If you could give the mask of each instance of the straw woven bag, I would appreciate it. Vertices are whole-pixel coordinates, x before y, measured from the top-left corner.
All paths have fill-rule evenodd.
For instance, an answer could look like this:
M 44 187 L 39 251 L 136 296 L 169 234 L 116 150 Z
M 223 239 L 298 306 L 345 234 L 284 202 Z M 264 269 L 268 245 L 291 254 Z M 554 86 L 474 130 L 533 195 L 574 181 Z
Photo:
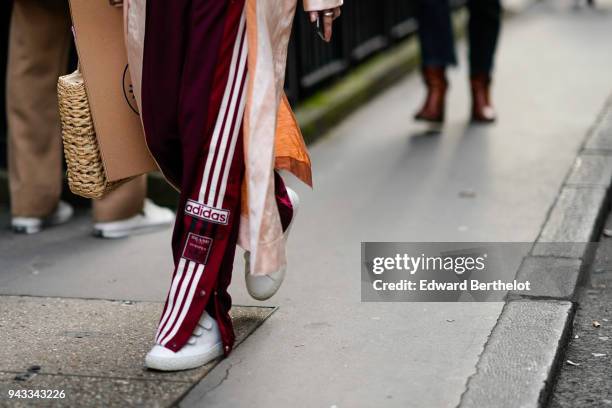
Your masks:
M 88 198 L 100 198 L 122 184 L 134 178 L 132 177 L 116 181 L 108 181 L 105 171 L 95 131 L 82 73 L 78 69 L 71 74 L 58 78 L 58 90 L 59 110 L 62 128 L 62 135 L 65 159 L 67 163 L 67 174 L 70 190 L 76 194 Z

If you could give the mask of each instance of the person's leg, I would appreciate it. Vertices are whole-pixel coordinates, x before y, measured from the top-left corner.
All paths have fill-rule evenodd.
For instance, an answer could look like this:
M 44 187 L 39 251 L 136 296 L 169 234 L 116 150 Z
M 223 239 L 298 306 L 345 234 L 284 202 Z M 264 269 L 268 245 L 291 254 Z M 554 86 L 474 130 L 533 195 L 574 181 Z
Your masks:
M 470 13 L 469 29 L 470 61 L 470 78 L 472 93 L 472 120 L 479 122 L 492 122 L 497 118 L 490 99 L 490 86 L 495 55 L 500 31 L 502 10 L 500 0 L 468 0 L 468 6 Z
M 178 126 L 178 105 L 188 33 L 185 27 L 188 16 L 190 0 L 174 0 L 170 2 L 161 2 L 147 1 L 144 50 L 143 59 L 141 95 L 142 99 L 142 118 L 148 147 L 165 177 L 173 186 L 180 187 L 182 178 L 182 164 L 181 141 Z
M 7 76 L 8 161 L 11 202 L 11 211 L 14 217 L 45 217 L 51 214 L 58 206 L 62 185 L 61 144 L 60 126 L 57 103 L 57 78 L 67 72 L 71 37 L 68 4 L 66 0 L 19 0 L 14 3 L 11 24 Z
M 418 30 L 421 52 L 421 62 L 423 67 L 439 67 L 444 68 L 457 63 L 451 17 L 450 5 L 448 0 L 418 0 L 417 19 L 419 26 Z
M 229 316 L 231 301 L 226 291 L 230 281 L 240 213 L 240 194 L 244 170 L 244 161 L 242 147 L 242 120 L 245 106 L 246 64 L 247 53 L 243 9 L 245 0 L 192 0 L 188 13 L 168 24 L 176 29 L 181 23 L 190 36 L 177 44 L 169 43 L 162 34 L 161 43 L 150 43 L 149 30 L 157 30 L 157 22 L 168 23 L 169 6 L 161 2 L 149 2 L 144 65 L 162 63 L 155 54 L 162 48 L 184 46 L 185 54 L 180 72 L 181 82 L 177 113 L 177 133 L 180 137 L 181 161 L 172 165 L 181 165 L 180 170 L 172 169 L 174 174 L 181 174 L 179 209 L 172 241 L 175 264 L 175 270 L 156 336 L 156 344 L 174 352 L 180 352 L 190 339 L 206 308 L 218 322 L 224 352 L 229 354 L 234 342 L 234 335 Z M 164 109 L 163 98 L 156 94 L 156 76 L 144 74 L 143 79 L 143 100 L 147 92 L 161 104 L 155 109 L 143 110 L 147 139 L 162 148 L 152 151 L 157 160 L 165 160 L 163 142 L 150 139 L 168 136 L 149 132 L 147 116 L 156 114 L 158 109 Z M 154 73 L 155 67 L 150 67 L 150 73 Z
M 419 24 L 419 37 L 421 50 L 422 68 L 423 79 L 427 88 L 427 97 L 422 107 L 416 114 L 414 119 L 437 123 L 443 122 L 446 91 L 448 87 L 445 72 L 447 66 L 456 64 L 456 56 L 452 26 L 450 5 L 448 0 L 419 0 L 418 5 L 417 19 Z
M 142 212 L 144 201 L 146 197 L 146 176 L 141 176 L 126 183 L 109 193 L 101 199 L 92 201 L 92 206 L 94 222 L 99 223 L 110 222 L 130 218 Z
M 501 26 L 501 4 L 499 0 L 468 0 L 468 6 L 470 14 L 468 32 L 469 30 L 470 64 L 470 75 L 481 74 L 491 75 Z

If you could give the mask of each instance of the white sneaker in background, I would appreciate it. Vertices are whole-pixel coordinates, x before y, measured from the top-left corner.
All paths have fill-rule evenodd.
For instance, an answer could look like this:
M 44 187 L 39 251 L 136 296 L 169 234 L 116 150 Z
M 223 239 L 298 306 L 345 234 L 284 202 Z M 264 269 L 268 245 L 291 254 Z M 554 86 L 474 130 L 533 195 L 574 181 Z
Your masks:
M 145 358 L 145 364 L 147 368 L 163 371 L 176 371 L 196 368 L 206 364 L 223 355 L 223 347 L 218 324 L 205 310 L 192 335 L 188 341 L 177 353 L 158 344 L 154 345 Z
M 94 223 L 93 230 L 94 235 L 103 238 L 119 238 L 126 237 L 133 234 L 151 232 L 158 229 L 171 226 L 176 216 L 173 211 L 167 208 L 156 205 L 149 199 L 145 199 L 142 212 L 130 218 L 116 221 Z
M 245 279 L 248 292 L 254 299 L 262 301 L 270 298 L 278 291 L 284 279 L 286 272 L 286 267 L 267 275 L 252 275 L 250 272 L 250 251 L 246 251 L 244 255 L 245 261 Z M 299 206 L 299 197 L 297 193 L 291 189 L 287 187 L 287 193 L 292 205 L 293 212 L 291 221 L 284 234 L 287 240 L 294 221 L 296 218 Z
M 69 204 L 63 201 L 60 201 L 55 211 L 47 217 L 13 217 L 11 221 L 11 228 L 15 233 L 34 234 L 39 232 L 46 227 L 63 224 L 69 221 L 72 217 L 74 213 L 73 207 Z

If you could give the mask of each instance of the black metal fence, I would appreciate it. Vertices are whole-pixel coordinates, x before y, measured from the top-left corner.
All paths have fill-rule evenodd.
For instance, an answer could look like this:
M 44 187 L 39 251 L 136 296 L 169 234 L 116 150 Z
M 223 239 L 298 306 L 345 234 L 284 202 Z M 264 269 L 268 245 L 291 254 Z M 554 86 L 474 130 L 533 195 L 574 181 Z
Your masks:
M 297 15 L 292 40 L 290 45 L 287 72 L 287 94 L 294 104 L 328 83 L 335 78 L 351 69 L 369 57 L 414 33 L 417 27 L 415 16 L 418 0 L 346 0 L 341 18 L 334 25 L 334 40 L 329 44 L 322 42 L 316 35 L 307 18 L 300 11 Z M 0 77 L 5 79 L 6 51 L 11 1 L 0 1 Z M 6 143 L 4 98 L 0 98 L 0 168 L 5 167 Z M 4 79 L 0 83 L 0 92 L 4 95 Z M 450 0 L 458 7 L 464 0 Z
M 296 20 L 292 40 L 289 51 L 287 78 L 287 94 L 293 102 L 307 96 L 330 80 L 349 70 L 370 56 L 413 33 L 417 27 L 415 16 L 417 0 L 347 0 L 342 10 L 342 17 L 335 22 L 333 43 L 326 44 L 317 37 L 308 19 L 299 12 Z

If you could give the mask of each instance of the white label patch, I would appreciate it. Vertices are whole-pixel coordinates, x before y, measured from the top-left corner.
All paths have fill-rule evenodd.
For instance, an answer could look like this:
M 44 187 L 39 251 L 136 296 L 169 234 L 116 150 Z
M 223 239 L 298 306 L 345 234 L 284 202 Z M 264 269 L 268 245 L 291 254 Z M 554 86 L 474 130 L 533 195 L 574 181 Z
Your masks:
M 195 201 L 193 200 L 188 200 L 185 207 L 185 213 L 191 216 L 207 221 L 223 225 L 227 225 L 229 220 L 230 211 L 228 210 L 211 207 Z
M 212 245 L 213 240 L 210 238 L 192 233 L 189 233 L 186 242 L 183 252 L 182 257 L 188 260 L 205 265 L 207 261 Z

